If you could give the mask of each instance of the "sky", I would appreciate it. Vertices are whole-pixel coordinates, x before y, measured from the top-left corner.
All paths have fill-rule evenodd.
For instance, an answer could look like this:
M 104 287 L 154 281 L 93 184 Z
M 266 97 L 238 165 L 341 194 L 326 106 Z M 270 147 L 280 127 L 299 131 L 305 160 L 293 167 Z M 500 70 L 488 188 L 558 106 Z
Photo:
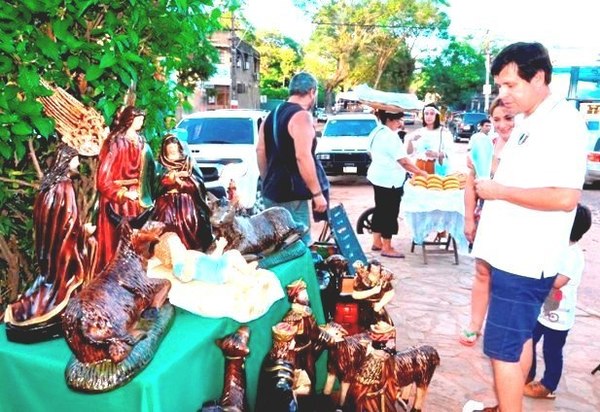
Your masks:
M 491 42 L 500 48 L 516 41 L 539 41 L 549 49 L 551 57 L 556 65 L 587 64 L 600 64 L 600 0 L 494 0 L 448 0 L 450 5 L 446 10 L 451 20 L 450 33 L 460 39 L 470 35 L 476 39 L 482 39 L 488 30 Z M 315 25 L 292 5 L 292 0 L 246 0 L 243 14 L 258 29 L 275 29 L 293 38 L 301 43 L 306 43 Z M 418 43 L 424 51 L 437 45 L 433 39 L 421 39 Z

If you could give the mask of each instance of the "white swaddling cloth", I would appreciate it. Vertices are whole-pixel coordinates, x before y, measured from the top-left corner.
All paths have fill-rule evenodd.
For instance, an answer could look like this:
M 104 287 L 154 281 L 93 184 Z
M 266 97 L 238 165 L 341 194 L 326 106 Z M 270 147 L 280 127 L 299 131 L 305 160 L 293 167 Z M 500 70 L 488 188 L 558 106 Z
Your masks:
M 279 280 L 273 272 L 257 267 L 257 262 L 247 263 L 238 250 L 222 251 L 226 244 L 225 239 L 218 239 L 215 251 L 210 255 L 194 250 L 187 250 L 175 234 L 169 233 L 162 236 L 156 250 L 156 255 L 148 263 L 148 277 L 169 279 L 172 285 L 169 295 L 170 302 L 174 305 L 198 315 L 215 318 L 228 317 L 240 322 L 248 322 L 258 318 L 267 312 L 273 303 L 285 296 Z

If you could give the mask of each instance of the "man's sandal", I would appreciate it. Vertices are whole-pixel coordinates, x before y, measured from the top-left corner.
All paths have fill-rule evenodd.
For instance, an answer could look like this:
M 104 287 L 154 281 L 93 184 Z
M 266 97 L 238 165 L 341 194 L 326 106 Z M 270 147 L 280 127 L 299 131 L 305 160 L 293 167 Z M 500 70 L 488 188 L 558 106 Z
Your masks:
M 463 329 L 459 337 L 459 341 L 462 345 L 470 347 L 475 345 L 478 339 L 481 334 L 480 332 L 468 331 L 470 330 Z

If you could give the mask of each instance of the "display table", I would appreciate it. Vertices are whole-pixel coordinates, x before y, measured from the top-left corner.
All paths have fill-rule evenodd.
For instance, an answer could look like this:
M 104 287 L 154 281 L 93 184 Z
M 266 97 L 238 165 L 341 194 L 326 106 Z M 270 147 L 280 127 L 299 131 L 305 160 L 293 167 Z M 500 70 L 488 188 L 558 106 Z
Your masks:
M 401 209 L 404 219 L 412 233 L 413 243 L 422 246 L 426 264 L 426 246 L 433 245 L 437 248 L 430 250 L 437 252 L 450 252 L 455 254 L 456 263 L 458 263 L 457 253 L 468 253 L 468 242 L 464 234 L 464 190 L 457 190 L 437 191 L 414 186 L 408 182 L 404 186 L 404 193 L 401 203 Z M 446 242 L 427 242 L 427 237 L 433 232 L 442 232 L 447 231 L 450 236 Z M 449 250 L 448 246 L 453 246 L 454 250 Z
M 123 387 L 101 394 L 86 394 L 73 391 L 66 386 L 64 374 L 71 352 L 63 339 L 34 344 L 19 344 L 6 341 L 5 326 L 0 324 L 0 408 L 3 412 L 22 411 L 154 411 L 198 411 L 205 401 L 219 398 L 222 390 L 224 371 L 224 357 L 214 341 L 236 330 L 240 324 L 229 318 L 204 318 L 177 308 L 173 323 L 153 359 L 144 371 Z M 289 301 L 285 298 L 276 302 L 264 316 L 246 324 L 250 327 L 250 354 L 246 359 L 247 383 L 247 397 L 253 411 L 260 366 L 264 357 L 271 347 L 271 326 L 280 321 L 290 307 Z M 317 322 L 322 325 L 324 321 L 319 289 L 310 254 L 307 249 L 303 256 L 270 268 L 284 286 L 299 278 L 304 278 Z M 321 356 L 317 368 L 318 373 L 317 388 L 323 387 L 325 375 L 325 356 Z

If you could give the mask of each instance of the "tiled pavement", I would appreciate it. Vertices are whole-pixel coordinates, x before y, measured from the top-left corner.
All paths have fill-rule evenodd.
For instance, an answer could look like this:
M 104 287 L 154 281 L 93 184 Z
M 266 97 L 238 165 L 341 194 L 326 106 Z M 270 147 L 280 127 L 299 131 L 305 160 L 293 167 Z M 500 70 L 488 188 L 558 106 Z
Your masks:
M 492 382 L 491 367 L 488 359 L 482 352 L 482 342 L 478 342 L 474 347 L 463 347 L 457 339 L 462 326 L 468 323 L 470 307 L 470 291 L 473 275 L 473 258 L 461 254 L 459 264 L 455 265 L 452 255 L 438 255 L 428 256 L 428 264 L 424 265 L 420 250 L 410 253 L 410 234 L 401 221 L 399 235 L 393 239 L 394 246 L 406 253 L 406 259 L 381 258 L 381 262 L 395 273 L 395 297 L 386 307 L 392 317 L 397 328 L 397 348 L 420 344 L 429 344 L 437 349 L 441 358 L 441 364 L 433 377 L 423 410 L 432 412 L 461 411 L 464 404 L 470 399 L 482 401 L 488 406 L 495 404 Z M 564 369 L 555 400 L 543 400 L 525 399 L 524 412 L 587 412 L 600 411 L 600 371 L 594 377 L 589 373 L 600 361 L 600 326 L 598 296 L 599 287 L 597 282 L 582 284 L 583 291 L 574 328 L 570 332 L 565 349 Z M 354 202 L 349 199 L 359 195 L 350 188 L 333 187 L 333 203 L 343 202 L 351 222 L 355 223 L 358 216 L 371 202 L 370 196 L 365 202 L 364 193 L 360 202 Z M 371 240 L 369 235 L 356 235 L 369 258 L 380 258 L 378 252 L 370 252 Z M 596 240 L 588 240 L 590 248 L 597 249 Z M 538 370 L 543 370 L 543 362 L 540 358 Z

